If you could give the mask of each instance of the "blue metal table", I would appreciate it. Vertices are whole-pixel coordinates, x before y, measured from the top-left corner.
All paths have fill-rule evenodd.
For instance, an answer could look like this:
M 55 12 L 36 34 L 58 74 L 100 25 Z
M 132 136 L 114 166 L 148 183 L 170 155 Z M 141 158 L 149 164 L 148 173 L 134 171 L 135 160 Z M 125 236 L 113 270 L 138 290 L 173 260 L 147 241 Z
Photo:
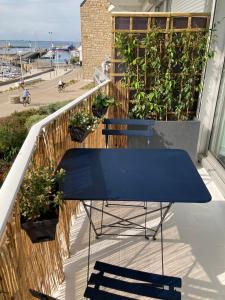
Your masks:
M 127 201 L 164 202 L 169 203 L 163 216 L 163 221 L 172 203 L 205 203 L 211 200 L 211 196 L 189 156 L 184 150 L 162 149 L 71 149 L 66 152 L 58 167 L 65 169 L 66 173 L 62 189 L 64 193 L 64 199 L 72 200 L 70 199 L 82 200 L 85 206 L 85 210 L 90 218 L 90 215 L 86 208 L 90 206 L 85 204 L 85 200 L 96 201 L 94 200 Z M 161 224 L 158 225 L 153 236 L 155 238 Z M 92 224 L 96 236 L 102 235 L 96 231 L 93 223 Z M 138 225 L 129 220 L 127 221 L 131 224 Z

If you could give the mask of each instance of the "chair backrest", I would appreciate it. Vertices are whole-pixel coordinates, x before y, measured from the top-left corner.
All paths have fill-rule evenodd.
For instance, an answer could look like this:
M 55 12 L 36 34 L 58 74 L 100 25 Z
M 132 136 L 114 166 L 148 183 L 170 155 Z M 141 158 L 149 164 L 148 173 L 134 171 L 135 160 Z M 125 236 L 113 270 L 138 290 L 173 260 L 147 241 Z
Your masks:
M 150 138 L 153 134 L 153 130 L 154 120 L 150 120 L 130 119 L 104 119 L 102 124 L 105 124 L 105 129 L 102 130 L 102 134 L 106 136 L 106 148 L 108 145 L 108 137 L 111 135 L 122 136 L 120 135 L 127 136 L 134 136 L 147 137 L 148 139 L 148 143 L 149 145 Z M 112 125 L 127 125 L 127 129 L 110 129 L 109 126 Z M 135 126 L 135 129 L 129 129 L 128 125 L 129 126 Z
M 181 278 L 150 273 L 145 272 L 128 268 L 126 268 L 97 261 L 94 268 L 99 273 L 92 273 L 88 282 L 88 285 L 85 291 L 84 296 L 92 300 L 98 299 L 99 300 L 134 300 L 142 296 L 148 299 L 177 300 L 181 300 L 181 292 L 176 290 L 177 288 L 181 288 L 182 284 Z M 125 292 L 127 296 L 121 296 L 117 293 Z M 110 292 L 106 290 L 104 289 L 110 289 Z

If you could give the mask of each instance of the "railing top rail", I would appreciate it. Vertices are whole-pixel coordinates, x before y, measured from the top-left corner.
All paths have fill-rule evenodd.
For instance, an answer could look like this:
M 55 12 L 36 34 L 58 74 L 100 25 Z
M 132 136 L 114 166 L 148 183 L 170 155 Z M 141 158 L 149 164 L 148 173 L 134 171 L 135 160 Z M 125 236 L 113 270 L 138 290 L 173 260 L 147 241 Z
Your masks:
M 154 125 L 155 121 L 156 120 L 150 119 L 149 120 L 143 119 L 107 119 L 105 118 L 102 123 L 110 125 L 110 124 L 115 125 L 132 125 L 143 126 L 147 126 Z
M 210 13 L 206 13 L 200 12 L 199 13 L 195 12 L 191 13 L 192 12 L 131 12 L 122 11 L 118 12 L 112 12 L 111 15 L 116 17 L 116 16 L 120 17 L 121 16 L 127 16 L 127 17 L 132 16 L 136 16 L 143 17 L 141 16 L 152 17 L 186 17 L 190 16 L 206 17 L 210 16 Z
M 35 151 L 37 139 L 42 130 L 49 124 L 56 119 L 61 115 L 69 110 L 109 83 L 111 80 L 107 80 L 71 102 L 60 109 L 54 113 L 42 120 L 33 126 L 29 132 L 26 139 L 23 144 L 8 174 L 0 190 L 0 240 L 1 240 L 5 227 L 10 216 L 15 202 L 16 198 L 18 192 L 24 177 L 24 175 L 32 157 L 34 151 Z

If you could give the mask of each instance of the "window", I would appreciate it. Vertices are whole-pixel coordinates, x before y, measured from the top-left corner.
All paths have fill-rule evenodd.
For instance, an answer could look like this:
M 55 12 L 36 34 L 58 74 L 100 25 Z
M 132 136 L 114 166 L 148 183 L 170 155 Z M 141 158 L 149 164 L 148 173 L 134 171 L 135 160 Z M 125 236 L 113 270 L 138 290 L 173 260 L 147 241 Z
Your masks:
M 164 11 L 164 1 L 162 2 L 157 6 L 155 8 L 155 12 L 160 12 Z
M 165 1 L 161 1 L 160 4 L 155 7 L 155 11 L 158 12 L 163 12 L 163 11 L 167 12 L 171 11 L 171 4 L 172 0 L 163 0 Z

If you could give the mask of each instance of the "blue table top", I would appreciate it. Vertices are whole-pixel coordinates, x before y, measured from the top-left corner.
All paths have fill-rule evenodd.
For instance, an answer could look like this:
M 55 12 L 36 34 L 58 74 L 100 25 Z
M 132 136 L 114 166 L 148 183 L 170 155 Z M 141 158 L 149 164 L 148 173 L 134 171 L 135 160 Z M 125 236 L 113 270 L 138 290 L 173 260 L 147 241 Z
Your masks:
M 66 173 L 64 181 L 61 187 L 64 192 L 64 199 L 69 200 L 99 200 L 132 201 L 167 202 L 205 203 L 211 201 L 211 196 L 189 156 L 184 150 L 162 149 L 70 149 L 65 154 L 58 167 L 65 169 Z

